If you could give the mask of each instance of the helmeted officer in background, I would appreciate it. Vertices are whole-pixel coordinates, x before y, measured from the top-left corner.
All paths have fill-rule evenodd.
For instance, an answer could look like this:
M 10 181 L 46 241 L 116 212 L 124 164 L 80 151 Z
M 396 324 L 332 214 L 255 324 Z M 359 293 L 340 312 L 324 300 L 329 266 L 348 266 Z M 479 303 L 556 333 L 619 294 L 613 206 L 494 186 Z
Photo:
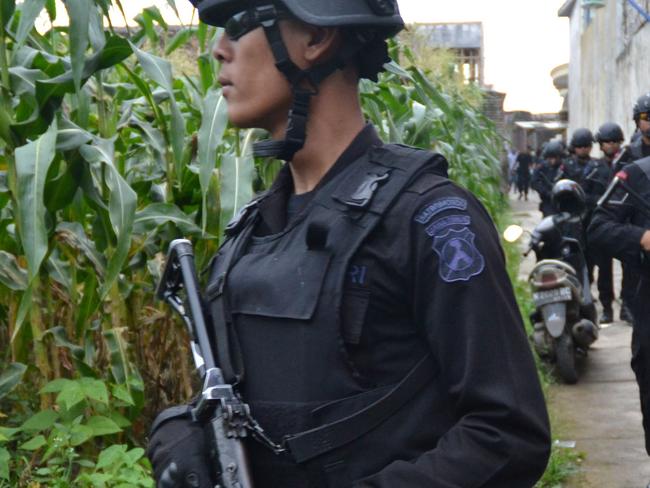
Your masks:
M 540 199 L 539 209 L 545 217 L 555 212 L 552 202 L 552 188 L 557 179 L 566 154 L 564 144 L 558 140 L 548 141 L 542 153 L 543 162 L 537 166 L 533 173 L 531 181 L 531 188 L 539 193 Z
M 226 230 L 226 240 L 212 264 L 205 298 L 214 321 L 220 367 L 235 383 L 259 424 L 288 451 L 278 456 L 251 438 L 247 445 L 256 488 L 351 487 L 532 487 L 545 469 L 550 445 L 546 408 L 494 225 L 476 197 L 447 180 L 444 157 L 405 146 L 384 144 L 363 117 L 358 94 L 359 77 L 374 78 L 388 60 L 386 39 L 404 27 L 395 2 L 388 0 L 288 0 L 266 3 L 225 0 L 197 1 L 201 20 L 226 29 L 213 51 L 222 66 L 219 79 L 228 103 L 228 117 L 235 126 L 265 128 L 273 138 L 256 146 L 255 154 L 287 160 L 271 189 L 248 204 Z M 196 486 L 212 486 L 200 461 L 201 432 L 188 418 L 169 416 L 153 430 L 149 450 L 157 481 L 174 461 L 180 487 L 190 474 Z
M 650 456 L 650 299 L 650 264 L 649 260 L 650 242 L 650 215 L 645 208 L 650 199 L 650 157 L 646 157 L 624 166 L 619 175 L 640 198 L 641 202 L 633 198 L 620 186 L 605 205 L 596 209 L 588 233 L 589 242 L 602 253 L 619 259 L 626 265 L 626 269 L 639 270 L 638 280 L 629 299 L 629 305 L 632 311 L 633 319 L 632 352 L 632 368 L 635 373 L 639 387 L 646 443 L 646 450 Z M 650 101 L 650 97 L 643 96 L 634 108 L 634 116 L 642 136 L 642 141 L 650 141 L 650 103 L 645 107 L 645 100 Z
M 630 268 L 640 270 L 639 281 L 629 304 L 633 314 L 632 365 L 639 385 L 644 428 L 646 436 L 646 449 L 650 455 L 650 299 L 650 270 L 648 256 L 650 249 L 650 218 L 644 214 L 639 204 L 626 197 L 626 192 L 620 188 L 613 195 L 609 204 L 596 210 L 588 234 L 589 242 L 605 253 L 621 260 Z M 628 165 L 622 170 L 627 182 L 637 193 L 650 202 L 650 158 L 644 158 Z
M 594 161 L 591 156 L 594 138 L 590 130 L 585 128 L 581 128 L 574 131 L 569 144 L 571 155 L 569 158 L 565 159 L 560 168 L 557 179 L 570 179 L 576 182 L 582 186 L 586 175 L 591 171 Z
M 595 137 L 603 154 L 602 158 L 597 160 L 593 159 L 586 163 L 584 171 L 584 177 L 581 185 L 585 191 L 587 211 L 584 221 L 586 230 L 590 222 L 598 201 L 607 188 L 613 175 L 613 165 L 621 150 L 621 145 L 624 140 L 624 135 L 620 126 L 612 122 L 607 122 L 599 127 Z M 609 323 L 613 321 L 613 313 L 612 304 L 615 297 L 613 283 L 613 261 L 611 256 L 602 256 L 589 246 L 587 251 L 590 281 L 593 281 L 594 266 L 598 266 L 598 276 L 597 285 L 599 293 L 599 299 L 603 307 L 603 311 L 600 318 L 600 322 Z M 625 312 L 622 313 L 625 318 Z
M 636 129 L 635 133 L 632 135 L 630 144 L 621 151 L 614 162 L 613 175 L 622 170 L 628 164 L 637 160 L 650 156 L 650 121 L 647 114 L 650 113 L 650 93 L 646 93 L 638 98 L 633 108 L 633 120 L 635 121 Z M 632 323 L 631 308 L 627 305 L 637 290 L 639 279 L 639 273 L 635 268 L 627 265 L 623 261 L 623 278 L 621 294 L 623 305 L 621 309 L 621 319 Z
M 635 161 L 650 156 L 650 120 L 648 116 L 650 113 L 650 92 L 639 97 L 633 108 L 633 117 L 636 124 L 637 130 L 626 152 L 628 153 L 622 162 L 622 166 L 615 169 L 620 170 L 625 163 Z
M 592 214 L 595 209 L 598 201 L 607 188 L 613 176 L 614 166 L 622 152 L 622 145 L 624 141 L 624 136 L 622 128 L 617 124 L 613 122 L 606 122 L 600 126 L 595 135 L 595 139 L 599 144 L 603 157 L 593 161 L 593 165 L 587 174 L 585 183 L 583 187 L 586 191 L 587 204 Z

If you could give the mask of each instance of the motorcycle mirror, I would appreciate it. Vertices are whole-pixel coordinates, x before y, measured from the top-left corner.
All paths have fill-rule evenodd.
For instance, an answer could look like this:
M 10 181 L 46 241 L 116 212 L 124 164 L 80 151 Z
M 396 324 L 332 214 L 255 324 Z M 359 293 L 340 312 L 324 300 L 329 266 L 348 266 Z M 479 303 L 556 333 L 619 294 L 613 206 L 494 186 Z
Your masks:
M 520 239 L 524 232 L 524 229 L 518 225 L 514 224 L 507 227 L 503 233 L 503 238 L 508 242 L 513 243 Z

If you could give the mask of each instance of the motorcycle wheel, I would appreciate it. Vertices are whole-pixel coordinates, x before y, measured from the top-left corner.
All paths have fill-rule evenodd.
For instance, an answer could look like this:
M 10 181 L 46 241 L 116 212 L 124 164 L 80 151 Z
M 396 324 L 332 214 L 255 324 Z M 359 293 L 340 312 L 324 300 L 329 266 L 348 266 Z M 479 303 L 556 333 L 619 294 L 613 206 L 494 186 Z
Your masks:
M 555 344 L 556 360 L 556 368 L 559 375 L 564 382 L 568 384 L 575 384 L 578 379 L 575 352 L 572 337 L 567 334 L 563 334 L 557 339 Z

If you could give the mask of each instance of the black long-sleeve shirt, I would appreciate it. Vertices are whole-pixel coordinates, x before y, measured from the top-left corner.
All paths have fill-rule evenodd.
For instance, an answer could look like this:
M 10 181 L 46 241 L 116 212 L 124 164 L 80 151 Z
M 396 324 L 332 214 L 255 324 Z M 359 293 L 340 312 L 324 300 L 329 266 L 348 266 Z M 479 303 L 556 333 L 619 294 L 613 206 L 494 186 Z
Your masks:
M 588 229 L 588 242 L 602 253 L 616 258 L 638 269 L 645 263 L 640 242 L 644 232 L 650 228 L 650 220 L 640 209 L 640 205 L 627 195 L 625 189 L 619 187 L 613 194 L 608 204 L 596 209 Z M 623 170 L 627 175 L 627 184 L 648 202 L 650 202 L 650 180 L 639 164 L 644 162 L 647 167 L 650 157 L 633 164 L 626 165 Z

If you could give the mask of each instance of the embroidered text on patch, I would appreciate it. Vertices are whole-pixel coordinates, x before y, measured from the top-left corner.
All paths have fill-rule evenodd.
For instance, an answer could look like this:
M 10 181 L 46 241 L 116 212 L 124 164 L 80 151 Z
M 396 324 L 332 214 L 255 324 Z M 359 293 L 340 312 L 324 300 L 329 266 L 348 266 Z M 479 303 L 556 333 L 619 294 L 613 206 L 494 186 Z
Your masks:
M 484 270 L 485 264 L 484 258 L 474 244 L 475 235 L 467 228 L 460 230 L 451 229 L 443 235 L 434 237 L 433 248 L 440 257 L 439 266 L 439 273 L 444 282 L 468 281 L 470 278 L 479 274 Z
M 434 237 L 438 234 L 444 229 L 451 226 L 466 226 L 470 225 L 471 221 L 470 217 L 466 215 L 453 215 L 436 220 L 430 225 L 426 228 L 426 232 L 429 236 Z
M 467 202 L 465 199 L 456 197 L 450 197 L 435 201 L 424 209 L 415 219 L 418 223 L 425 224 L 431 220 L 436 215 L 446 210 L 453 209 L 462 210 L 466 210 L 467 206 Z

